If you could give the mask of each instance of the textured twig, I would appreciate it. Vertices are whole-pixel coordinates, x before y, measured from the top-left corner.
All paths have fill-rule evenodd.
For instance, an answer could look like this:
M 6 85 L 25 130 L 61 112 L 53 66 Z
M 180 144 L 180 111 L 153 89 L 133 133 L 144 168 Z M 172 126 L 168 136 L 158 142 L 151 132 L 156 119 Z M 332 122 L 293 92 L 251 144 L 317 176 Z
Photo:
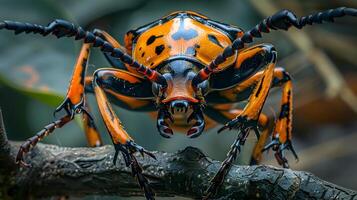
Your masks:
M 115 167 L 112 163 L 114 151 L 112 146 L 106 146 L 94 148 L 73 148 L 61 147 L 53 145 L 39 144 L 26 157 L 26 161 L 31 164 L 32 168 L 20 168 L 14 165 L 14 158 L 20 146 L 20 142 L 7 142 L 0 112 L 0 154 L 12 159 L 0 159 L 0 199 L 27 199 L 31 197 L 64 195 L 79 196 L 92 194 L 99 195 L 113 195 L 132 196 L 143 195 L 136 182 L 125 165 L 124 160 L 120 158 Z M 313 175 L 306 172 L 295 171 L 267 166 L 233 166 L 217 195 L 217 199 L 353 199 L 357 199 L 357 192 L 343 188 L 319 179 Z M 199 150 L 193 147 L 189 147 L 184 150 L 174 154 L 170 153 L 155 152 L 158 161 L 137 155 L 139 162 L 143 164 L 144 173 L 150 181 L 158 196 L 182 196 L 200 199 L 208 185 L 209 181 L 219 169 L 220 161 L 213 161 L 207 157 Z
M 116 167 L 112 163 L 114 149 L 110 146 L 95 148 L 69 148 L 40 144 L 27 156 L 27 162 L 31 163 L 33 167 L 26 169 L 18 169 L 12 168 L 7 170 L 14 170 L 9 182 L 5 183 L 9 195 L 15 195 L 19 197 L 64 195 L 76 196 L 92 194 L 133 196 L 141 195 L 141 191 L 132 177 L 122 158 Z M 351 199 L 356 198 L 357 193 L 352 191 L 321 180 L 309 173 L 277 168 L 269 166 L 233 166 L 218 195 L 221 199 L 250 199 L 258 197 L 262 199 L 306 199 L 310 198 L 323 199 L 331 199 L 336 196 L 340 199 Z M 144 172 L 151 182 L 158 196 L 172 196 L 176 195 L 194 198 L 200 198 L 208 183 L 220 166 L 220 162 L 212 161 L 196 148 L 189 147 L 176 154 L 156 152 L 157 161 L 147 158 L 142 158 L 137 155 L 144 168 Z M 14 156 L 20 144 L 11 141 L 12 150 Z

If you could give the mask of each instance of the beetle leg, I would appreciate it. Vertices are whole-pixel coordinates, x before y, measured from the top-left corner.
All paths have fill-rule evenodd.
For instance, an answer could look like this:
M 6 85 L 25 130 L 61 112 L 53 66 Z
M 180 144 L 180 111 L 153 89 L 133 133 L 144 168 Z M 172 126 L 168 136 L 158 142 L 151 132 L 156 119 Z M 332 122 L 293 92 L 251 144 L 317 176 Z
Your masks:
M 271 54 L 269 63 L 260 78 L 254 90 L 249 99 L 248 103 L 240 115 L 236 116 L 234 119 L 227 123 L 220 129 L 217 131 L 220 132 L 224 130 L 227 129 L 232 130 L 230 129 L 245 128 L 257 128 L 257 121 L 259 117 L 264 104 L 272 83 L 273 79 L 274 71 L 276 60 L 276 52 L 273 48 L 269 48 L 269 52 L 270 56 Z M 244 82 L 240 84 L 244 86 Z M 245 81 L 250 81 L 249 79 Z
M 97 128 L 92 117 L 85 112 L 83 112 L 82 115 L 83 124 L 85 135 L 87 139 L 88 145 L 91 147 L 97 147 L 102 145 L 103 143 L 101 137 Z M 90 111 L 90 110 L 89 106 L 85 103 L 84 106 L 85 110 L 87 110 L 89 113 Z M 85 97 L 84 96 L 86 102 L 87 102 L 87 98 Z
M 36 144 L 46 136 L 53 132 L 56 128 L 60 128 L 66 124 L 71 120 L 70 116 L 67 115 L 47 125 L 40 131 L 34 136 L 28 139 L 21 145 L 17 155 L 16 158 L 16 163 L 21 165 L 23 167 L 28 167 L 31 165 L 26 163 L 25 164 L 24 158 L 25 154 L 29 152 Z
M 231 150 L 229 151 L 227 159 L 222 163 L 221 167 L 217 173 L 211 181 L 209 187 L 206 191 L 206 199 L 212 198 L 215 194 L 223 181 L 231 166 L 237 155 L 240 151 L 240 145 L 244 145 L 245 141 L 249 134 L 249 130 L 254 130 L 259 140 L 258 121 L 259 117 L 272 83 L 273 79 L 274 71 L 276 60 L 276 53 L 275 49 L 271 47 L 268 52 L 266 52 L 270 54 L 270 60 L 267 60 L 268 63 L 254 90 L 249 99 L 248 103 L 241 113 L 218 130 L 218 134 L 219 133 L 226 129 L 238 129 L 238 135 L 236 140 L 231 147 Z
M 80 54 L 76 63 L 75 66 L 70 83 L 69 87 L 68 88 L 66 97 L 62 104 L 58 107 L 56 109 L 54 113 L 54 115 L 62 110 L 65 110 L 67 114 L 71 116 L 72 119 L 76 113 L 80 113 L 84 112 L 91 118 L 89 112 L 85 109 L 84 104 L 85 104 L 84 97 L 85 76 L 90 48 L 90 44 L 83 44 Z
M 82 115 L 83 125 L 88 144 L 91 147 L 97 147 L 103 145 L 102 140 L 98 130 L 91 116 L 87 114 L 87 112 L 83 112 Z M 85 77 L 85 89 L 84 87 L 85 94 L 92 93 L 94 92 L 92 84 L 93 80 L 93 76 L 89 76 Z M 86 111 L 91 112 L 88 103 L 87 99 L 87 95 L 84 95 L 84 107 Z
M 275 156 L 279 164 L 286 168 L 290 167 L 289 166 L 287 160 L 284 155 L 283 151 L 286 149 L 292 152 L 296 160 L 298 160 L 298 157 L 292 145 L 292 103 L 293 99 L 292 88 L 292 83 L 289 74 L 282 69 L 277 70 L 278 79 L 276 85 L 283 87 L 281 103 L 281 108 L 279 116 L 275 123 L 275 127 L 272 133 L 272 139 L 271 143 L 264 147 L 261 151 L 264 151 L 271 148 L 275 151 Z
M 222 184 L 234 161 L 241 150 L 241 146 L 244 145 L 244 144 L 249 133 L 249 129 L 239 129 L 240 133 L 239 133 L 237 138 L 232 145 L 231 144 L 230 150 L 227 154 L 227 158 L 223 161 L 219 170 L 215 175 L 210 181 L 210 185 L 209 186 L 205 192 L 205 196 L 202 198 L 205 200 L 212 199 L 213 197 L 217 192 L 219 188 Z
M 243 112 L 243 110 L 234 108 L 233 104 L 225 104 L 221 105 L 215 105 L 207 106 L 204 111 L 206 115 L 217 122 L 221 124 L 224 124 L 229 120 L 239 115 Z M 259 117 L 258 120 L 258 126 L 262 128 L 266 128 L 268 123 L 268 116 L 262 113 Z
M 107 69 L 103 70 L 97 70 L 94 75 L 93 85 L 96 98 L 97 102 L 102 118 L 114 145 L 115 151 L 113 163 L 115 164 L 118 156 L 119 152 L 121 152 L 124 158 L 126 165 L 131 167 L 132 173 L 137 179 L 140 186 L 144 191 L 147 199 L 154 199 L 154 193 L 151 188 L 149 184 L 148 180 L 142 173 L 142 169 L 140 165 L 134 155 L 135 152 L 139 152 L 143 155 L 145 154 L 155 159 L 156 159 L 153 154 L 137 144 L 136 144 L 123 127 L 121 122 L 113 110 L 111 105 L 110 105 L 104 90 L 105 89 L 101 88 L 106 86 L 102 83 L 109 79 L 106 78 L 123 73 L 122 71 L 113 69 Z M 136 77 L 130 77 L 133 79 Z
M 34 136 L 30 138 L 21 146 L 16 159 L 16 162 L 23 166 L 30 166 L 23 161 L 25 155 L 31 148 L 37 144 L 37 142 L 52 132 L 57 128 L 61 127 L 73 119 L 73 118 L 76 113 L 83 113 L 89 121 L 92 119 L 89 113 L 84 106 L 84 80 L 88 57 L 90 46 L 89 44 L 83 44 L 81 51 L 76 64 L 74 70 L 70 84 L 68 89 L 67 96 L 61 105 L 56 109 L 54 113 L 56 113 L 63 109 L 65 110 L 66 114 L 65 116 L 49 124 L 43 129 Z

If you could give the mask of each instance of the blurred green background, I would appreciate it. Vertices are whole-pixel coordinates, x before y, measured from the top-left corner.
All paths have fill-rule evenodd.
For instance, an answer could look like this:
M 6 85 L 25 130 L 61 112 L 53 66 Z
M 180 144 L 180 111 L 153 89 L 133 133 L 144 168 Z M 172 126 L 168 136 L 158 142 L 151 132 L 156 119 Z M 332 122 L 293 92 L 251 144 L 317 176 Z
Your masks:
M 289 154 L 292 169 L 309 171 L 326 180 L 352 189 L 357 190 L 357 97 L 357 61 L 356 57 L 357 43 L 357 22 L 351 16 L 337 20 L 334 24 L 315 25 L 301 31 L 277 32 L 264 35 L 263 39 L 257 39 L 256 43 L 266 42 L 274 44 L 279 53 L 279 65 L 284 67 L 293 75 L 295 88 L 294 133 L 294 145 L 301 159 L 297 164 Z M 278 10 L 285 8 L 293 10 L 299 17 L 317 11 L 342 6 L 357 7 L 357 1 L 332 1 L 318 0 L 266 1 L 252 0 L 248 1 L 228 0 L 183 1 L 177 0 L 96 0 L 59 1 L 51 0 L 15 0 L 0 0 L 0 20 L 14 20 L 45 25 L 57 18 L 69 20 L 89 30 L 96 28 L 105 30 L 122 42 L 124 34 L 129 30 L 145 24 L 176 10 L 191 10 L 199 12 L 213 19 L 238 26 L 246 30 L 252 27 L 262 19 Z M 15 35 L 8 31 L 0 31 L 0 105 L 2 109 L 9 138 L 13 140 L 23 140 L 33 135 L 45 125 L 51 122 L 54 109 L 64 97 L 81 43 L 67 38 L 58 40 L 52 36 L 44 38 L 37 35 Z M 171 139 L 162 138 L 157 132 L 154 120 L 144 113 L 130 112 L 116 107 L 117 114 L 137 143 L 150 150 L 174 152 L 187 146 L 197 147 L 214 159 L 223 160 L 236 135 L 233 131 L 219 135 L 215 134 L 219 126 L 195 139 L 188 139 L 182 134 L 177 134 Z M 78 123 L 73 122 L 47 137 L 43 142 L 67 146 L 87 146 L 84 134 Z M 280 102 L 280 90 L 273 90 L 264 110 L 273 120 Z M 90 57 L 89 75 L 97 68 L 109 66 L 100 51 L 94 50 Z M 111 144 L 99 115 L 93 95 L 89 95 L 89 102 L 105 143 Z M 252 136 L 238 160 L 237 164 L 247 164 L 252 147 L 256 139 Z M 277 165 L 270 154 L 265 154 L 264 163 Z

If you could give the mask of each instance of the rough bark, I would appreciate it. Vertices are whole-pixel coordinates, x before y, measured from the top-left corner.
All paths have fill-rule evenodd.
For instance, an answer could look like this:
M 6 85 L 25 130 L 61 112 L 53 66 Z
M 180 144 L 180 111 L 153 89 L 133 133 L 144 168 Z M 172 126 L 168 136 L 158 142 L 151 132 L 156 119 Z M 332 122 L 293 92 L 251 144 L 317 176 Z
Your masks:
M 32 197 L 61 195 L 80 196 L 93 194 L 98 195 L 113 195 L 132 196 L 143 195 L 138 187 L 135 180 L 131 175 L 129 169 L 125 167 L 123 159 L 119 159 L 115 167 L 112 162 L 114 150 L 112 146 L 106 146 L 95 148 L 70 148 L 44 144 L 40 144 L 31 151 L 26 157 L 26 161 L 31 164 L 31 168 L 20 168 L 14 165 L 14 158 L 20 145 L 18 142 L 7 141 L 0 114 L 0 172 L 0 199 L 12 198 L 21 199 Z M 324 181 L 307 172 L 296 171 L 268 166 L 233 166 L 216 197 L 220 199 L 349 199 L 357 199 L 357 192 Z M 211 178 L 218 170 L 221 162 L 211 160 L 198 149 L 192 147 L 188 147 L 177 153 L 154 152 L 158 160 L 155 160 L 137 155 L 139 162 L 143 164 L 144 173 L 149 179 L 158 196 L 181 196 L 200 199 Z

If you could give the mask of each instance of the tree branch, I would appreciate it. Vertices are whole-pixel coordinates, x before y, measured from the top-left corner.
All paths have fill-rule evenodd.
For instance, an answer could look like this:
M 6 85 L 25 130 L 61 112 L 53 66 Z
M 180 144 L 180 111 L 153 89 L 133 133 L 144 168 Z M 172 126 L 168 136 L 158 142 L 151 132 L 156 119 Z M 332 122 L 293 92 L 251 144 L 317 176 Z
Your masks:
M 94 194 L 99 195 L 113 195 L 132 196 L 143 195 L 135 180 L 131 175 L 130 171 L 125 165 L 123 159 L 119 159 L 115 167 L 112 162 L 114 150 L 111 145 L 95 148 L 72 148 L 43 144 L 38 144 L 26 157 L 26 161 L 31 164 L 31 168 L 21 169 L 14 165 L 14 158 L 20 146 L 20 142 L 7 142 L 5 132 L 0 130 L 0 144 L 7 143 L 0 146 L 1 153 L 8 152 L 8 157 L 11 157 L 10 164 L 0 159 L 0 197 L 25 199 L 31 197 L 62 195 L 77 196 Z M 332 199 L 357 199 L 357 192 L 326 182 L 307 172 L 295 171 L 267 166 L 233 166 L 217 196 L 221 199 Z M 144 173 L 149 179 L 158 196 L 182 196 L 199 199 L 213 176 L 220 166 L 220 162 L 209 159 L 198 149 L 188 146 L 185 150 L 175 153 L 154 152 L 158 160 L 156 161 L 147 157 L 143 158 L 137 153 L 138 161 L 143 164 Z

